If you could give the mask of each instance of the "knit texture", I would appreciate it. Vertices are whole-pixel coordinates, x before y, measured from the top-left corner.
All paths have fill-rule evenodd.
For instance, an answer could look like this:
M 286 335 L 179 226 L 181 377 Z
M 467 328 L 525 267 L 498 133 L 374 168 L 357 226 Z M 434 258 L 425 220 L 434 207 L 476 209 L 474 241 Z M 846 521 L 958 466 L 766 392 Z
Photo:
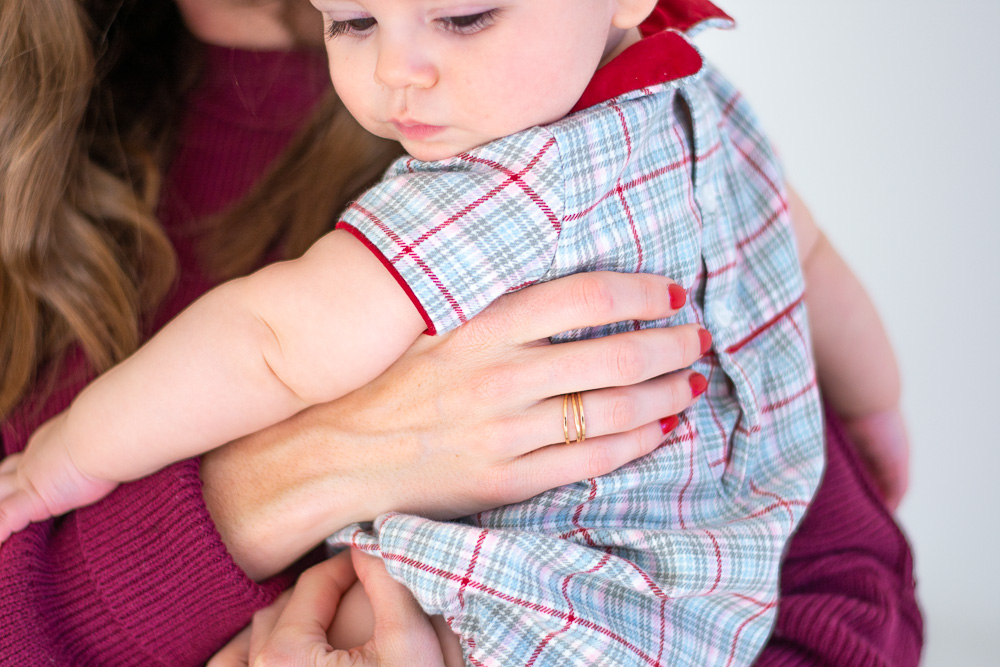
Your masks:
M 21 666 L 38 664 L 179 665 L 202 663 L 232 635 L 248 623 L 254 611 L 270 603 L 289 581 L 281 576 L 258 586 L 234 564 L 217 532 L 203 501 L 197 461 L 186 461 L 145 479 L 122 485 L 106 499 L 61 518 L 29 526 L 0 547 L 0 664 Z M 186 102 L 178 147 L 167 174 L 160 217 L 178 252 L 180 275 L 177 286 L 156 317 L 160 325 L 210 287 L 195 252 L 201 221 L 243 194 L 285 146 L 329 85 L 324 53 L 257 53 L 206 47 L 206 67 L 199 85 Z M 43 421 L 66 407 L 92 374 L 79 349 L 72 352 L 63 367 L 53 372 L 53 392 L 33 395 L 0 426 L 5 454 L 22 450 L 29 434 Z

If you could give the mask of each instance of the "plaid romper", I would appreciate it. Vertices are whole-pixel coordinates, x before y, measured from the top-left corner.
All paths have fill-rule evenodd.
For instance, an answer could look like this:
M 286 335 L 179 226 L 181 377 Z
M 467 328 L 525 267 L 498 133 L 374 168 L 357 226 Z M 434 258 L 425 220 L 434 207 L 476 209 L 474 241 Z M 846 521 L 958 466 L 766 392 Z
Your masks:
M 576 112 L 553 124 L 530 129 L 433 164 L 402 158 L 390 168 L 382 182 L 350 206 L 339 225 L 364 240 L 405 288 L 433 334 L 459 326 L 505 292 L 581 271 L 655 272 L 671 277 L 690 291 L 687 305 L 668 322 L 630 322 L 561 334 L 558 341 L 599 336 L 636 328 L 696 322 L 711 331 L 715 349 L 694 365 L 710 382 L 705 396 L 682 414 L 680 424 L 653 453 L 605 476 L 550 490 L 528 501 L 447 523 L 399 513 L 379 516 L 373 525 L 351 525 L 329 538 L 332 546 L 352 545 L 382 557 L 391 575 L 409 587 L 428 614 L 442 614 L 460 637 L 467 663 L 475 665 L 734 665 L 751 663 L 764 644 L 775 620 L 781 555 L 817 487 L 823 466 L 823 426 L 803 301 L 803 281 L 788 217 L 780 169 L 754 117 L 738 92 L 709 67 L 680 31 L 665 2 L 642 27 L 645 38 L 596 73 Z M 728 18 L 706 3 L 714 11 L 696 21 L 699 27 Z

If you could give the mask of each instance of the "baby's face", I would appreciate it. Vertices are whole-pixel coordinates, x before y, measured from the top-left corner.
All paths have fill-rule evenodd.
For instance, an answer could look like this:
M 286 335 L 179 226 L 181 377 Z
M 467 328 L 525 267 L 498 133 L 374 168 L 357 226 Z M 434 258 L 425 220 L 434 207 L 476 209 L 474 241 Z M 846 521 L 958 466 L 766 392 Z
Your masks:
M 616 0 L 331 0 L 311 0 L 324 15 L 331 75 L 335 88 L 349 111 L 373 134 L 400 141 L 408 153 L 421 160 L 441 160 L 506 135 L 561 118 L 575 105 L 608 48 Z

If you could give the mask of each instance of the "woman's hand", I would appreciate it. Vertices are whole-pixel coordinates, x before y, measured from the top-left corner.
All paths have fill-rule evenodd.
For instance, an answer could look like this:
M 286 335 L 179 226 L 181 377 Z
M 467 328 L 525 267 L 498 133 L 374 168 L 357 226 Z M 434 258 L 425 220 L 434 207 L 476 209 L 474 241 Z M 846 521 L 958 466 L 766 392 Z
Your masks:
M 441 337 L 424 337 L 376 381 L 334 402 L 306 410 L 290 420 L 204 456 L 202 468 L 206 500 L 224 540 L 238 563 L 255 579 L 280 571 L 332 532 L 352 522 L 370 520 L 389 509 L 448 519 L 524 499 L 553 487 L 604 474 L 656 448 L 672 421 L 659 422 L 689 406 L 702 377 L 684 369 L 701 356 L 708 334 L 694 325 L 645 330 L 552 346 L 547 337 L 566 330 L 625 320 L 649 320 L 672 316 L 684 295 L 670 280 L 658 276 L 593 273 L 566 277 L 503 297 L 463 327 Z M 563 394 L 583 391 L 587 439 L 582 443 L 563 445 Z
M 249 664 L 258 667 L 296 665 L 321 667 L 362 666 L 441 666 L 445 663 L 438 637 L 429 619 L 406 588 L 391 578 L 379 560 L 354 550 L 344 552 L 305 571 L 294 588 L 286 592 L 273 604 L 255 615 L 252 624 L 231 641 L 208 663 L 208 667 L 232 667 Z M 341 600 L 356 579 L 360 579 L 366 593 L 373 602 L 374 634 L 364 645 L 346 650 L 334 650 L 327 640 L 327 634 Z

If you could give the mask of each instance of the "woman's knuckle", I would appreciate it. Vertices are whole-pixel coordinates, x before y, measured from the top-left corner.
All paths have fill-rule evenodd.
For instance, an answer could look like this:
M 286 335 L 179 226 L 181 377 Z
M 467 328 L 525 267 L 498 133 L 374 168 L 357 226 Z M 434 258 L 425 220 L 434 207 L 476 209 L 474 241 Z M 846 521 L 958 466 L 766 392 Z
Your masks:
M 598 276 L 590 274 L 583 274 L 575 284 L 572 300 L 579 312 L 587 319 L 601 318 L 613 311 L 615 302 L 614 296 L 607 282 Z
M 608 422 L 609 432 L 616 433 L 624 431 L 631 427 L 637 418 L 638 406 L 634 398 L 626 394 L 618 393 L 612 397 L 609 405 L 608 418 Z
M 511 503 L 516 495 L 517 485 L 517 478 L 507 466 L 495 467 L 486 475 L 480 490 L 484 500 L 493 506 L 497 506 Z
M 592 447 L 588 460 L 587 467 L 587 477 L 597 477 L 605 474 L 614 469 L 614 462 L 611 447 L 607 442 L 603 442 Z
M 633 460 L 649 452 L 656 444 L 646 436 L 647 431 L 641 428 L 637 428 L 624 434 L 624 440 L 623 449 L 627 452 L 628 460 Z
M 645 366 L 645 355 L 643 349 L 637 342 L 630 340 L 618 340 L 612 349 L 611 370 L 621 384 L 633 384 L 642 379 Z

